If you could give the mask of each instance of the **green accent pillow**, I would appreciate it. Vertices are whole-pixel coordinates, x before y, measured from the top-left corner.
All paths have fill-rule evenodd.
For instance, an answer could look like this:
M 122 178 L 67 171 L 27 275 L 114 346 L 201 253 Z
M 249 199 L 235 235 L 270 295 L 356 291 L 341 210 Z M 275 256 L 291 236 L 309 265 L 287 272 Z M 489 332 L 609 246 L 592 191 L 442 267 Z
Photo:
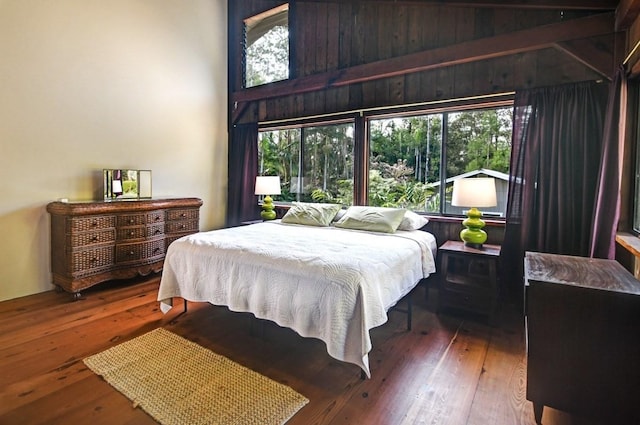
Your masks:
M 362 206 L 353 206 L 348 208 L 345 214 L 339 221 L 335 223 L 336 227 L 349 229 L 364 230 L 376 232 L 394 233 L 404 218 L 406 210 L 401 208 L 390 208 Z
M 311 203 L 293 202 L 291 207 L 281 220 L 282 223 L 295 224 L 325 227 L 329 225 L 343 206 L 337 204 Z

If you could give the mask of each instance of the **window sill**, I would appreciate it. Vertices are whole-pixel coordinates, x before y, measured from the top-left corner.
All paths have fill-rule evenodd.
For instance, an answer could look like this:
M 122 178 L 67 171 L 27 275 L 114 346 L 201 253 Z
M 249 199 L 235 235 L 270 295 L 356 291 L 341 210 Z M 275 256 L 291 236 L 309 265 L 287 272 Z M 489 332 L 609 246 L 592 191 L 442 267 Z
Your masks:
M 640 259 L 640 238 L 633 234 L 625 232 L 618 232 L 616 235 L 616 242 L 636 257 Z

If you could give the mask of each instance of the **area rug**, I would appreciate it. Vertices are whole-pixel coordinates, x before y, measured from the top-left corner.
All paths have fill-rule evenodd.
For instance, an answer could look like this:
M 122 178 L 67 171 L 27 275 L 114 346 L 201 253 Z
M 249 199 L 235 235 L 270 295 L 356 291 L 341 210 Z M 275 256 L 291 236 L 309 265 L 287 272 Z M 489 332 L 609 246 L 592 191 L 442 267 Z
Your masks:
M 141 408 L 157 421 L 164 425 L 206 424 L 233 425 L 251 425 L 283 424 L 309 401 L 287 386 L 274 381 L 173 333 L 159 328 L 85 359 L 85 364 L 133 402 L 133 406 Z

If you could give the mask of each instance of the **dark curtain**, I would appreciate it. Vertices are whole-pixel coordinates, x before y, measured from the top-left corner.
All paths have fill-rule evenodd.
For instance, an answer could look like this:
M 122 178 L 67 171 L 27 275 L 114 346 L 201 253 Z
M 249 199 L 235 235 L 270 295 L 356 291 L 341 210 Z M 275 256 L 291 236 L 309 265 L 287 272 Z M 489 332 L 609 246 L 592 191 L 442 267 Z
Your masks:
M 231 135 L 228 158 L 228 189 L 226 226 L 235 226 L 244 221 L 253 220 L 259 217 L 259 207 L 254 192 L 257 173 L 258 149 L 258 125 L 253 123 L 234 126 Z
M 602 152 L 604 119 L 607 100 L 607 85 L 594 82 L 587 82 L 554 87 L 526 90 L 516 93 L 514 104 L 513 132 L 510 177 L 505 236 L 502 248 L 502 260 L 503 280 L 508 290 L 515 296 L 522 296 L 523 259 L 525 251 L 535 251 L 569 255 L 588 256 L 590 251 L 592 227 L 598 188 L 600 157 Z
M 627 88 L 626 73 L 624 68 L 619 68 L 615 75 L 610 88 L 605 120 L 602 151 L 599 169 L 600 173 L 594 214 L 590 252 L 589 257 L 615 259 L 615 236 L 620 210 L 620 202 L 619 191 L 622 167 L 621 163 L 622 159 L 624 132 L 623 128 L 626 115 L 626 100 Z

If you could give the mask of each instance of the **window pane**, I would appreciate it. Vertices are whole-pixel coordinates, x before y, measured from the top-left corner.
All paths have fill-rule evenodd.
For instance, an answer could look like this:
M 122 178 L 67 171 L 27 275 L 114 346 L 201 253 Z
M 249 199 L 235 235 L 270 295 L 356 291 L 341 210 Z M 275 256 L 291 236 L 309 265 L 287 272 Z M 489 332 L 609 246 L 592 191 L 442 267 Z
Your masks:
M 289 129 L 285 130 L 266 131 L 259 133 L 258 154 L 258 175 L 276 175 L 280 176 L 281 186 L 281 194 L 274 198 L 279 201 L 291 201 L 296 200 L 296 193 L 293 184 L 299 174 L 300 162 L 299 164 L 300 150 L 300 129 Z
M 495 177 L 498 205 L 494 207 L 485 207 L 481 209 L 485 217 L 504 217 L 506 213 L 506 204 L 508 188 L 512 125 L 512 108 L 500 108 L 497 109 L 473 110 L 447 113 L 446 138 L 446 201 L 444 213 L 451 214 L 464 214 L 468 208 L 451 206 L 451 195 L 453 180 L 463 177 Z
M 289 79 L 289 41 L 288 18 L 288 6 L 284 5 L 269 11 L 245 20 L 245 87 L 251 87 L 275 81 Z
M 510 154 L 512 108 L 506 108 L 449 112 L 416 116 L 369 120 L 370 162 L 368 204 L 373 206 L 404 207 L 418 212 L 439 213 L 462 215 L 467 208 L 451 207 L 451 197 L 453 180 L 460 177 L 485 176 L 495 177 L 499 205 L 494 208 L 482 208 L 487 216 L 505 216 Z M 441 161 L 445 164 L 445 187 L 441 190 Z M 443 206 L 439 200 L 443 190 L 446 202 Z M 446 142 L 446 150 L 441 148 Z
M 327 126 L 303 128 L 303 146 L 304 158 L 302 174 L 303 178 L 296 186 L 299 193 L 298 198 L 304 201 L 339 203 L 346 205 L 353 205 L 353 124 L 328 125 Z
M 368 203 L 373 206 L 402 207 L 421 212 L 439 212 L 438 186 L 440 178 L 440 160 L 442 140 L 442 114 L 420 115 L 422 116 L 369 120 L 370 161 Z

